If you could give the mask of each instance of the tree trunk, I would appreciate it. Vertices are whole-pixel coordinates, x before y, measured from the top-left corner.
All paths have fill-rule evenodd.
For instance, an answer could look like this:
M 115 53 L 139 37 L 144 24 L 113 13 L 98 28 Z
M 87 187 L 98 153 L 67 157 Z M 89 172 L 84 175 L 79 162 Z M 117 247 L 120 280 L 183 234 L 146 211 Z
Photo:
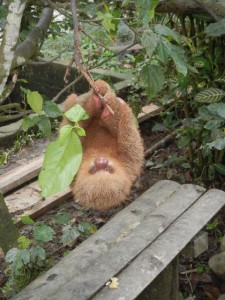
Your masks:
M 217 2 L 213 0 L 210 0 L 206 2 L 202 1 L 201 5 L 198 4 L 198 1 L 190 0 L 161 0 L 156 8 L 157 13 L 158 12 L 162 12 L 169 13 L 169 12 L 174 13 L 182 13 L 186 14 L 201 13 L 207 13 L 210 11 L 214 14 L 218 16 L 224 17 L 225 15 L 225 6 L 221 3 Z
M 10 71 L 21 65 L 25 64 L 27 60 L 33 57 L 37 54 L 39 50 L 39 46 L 48 28 L 52 18 L 53 13 L 53 9 L 48 7 L 44 8 L 38 23 L 32 31 L 28 35 L 24 42 L 23 42 L 16 47 L 17 42 L 19 34 L 21 20 L 25 6 L 26 0 L 14 0 L 10 7 L 14 4 L 14 10 L 10 9 L 8 14 L 4 32 L 3 39 L 0 49 L 0 57 L 3 57 L 0 60 L 0 104 L 8 97 L 12 90 L 15 83 L 15 78 L 10 83 L 6 84 Z M 20 7 L 15 10 L 16 2 L 19 6 L 18 2 L 20 3 Z
M 0 247 L 4 252 L 5 253 L 11 248 L 16 245 L 16 242 L 19 235 L 17 229 L 13 223 L 12 218 L 8 210 L 8 208 L 6 205 L 2 194 L 0 192 Z
M 22 43 L 18 45 L 15 52 L 15 56 L 12 63 L 12 68 L 10 69 L 13 69 L 24 64 L 27 60 L 33 57 L 38 53 L 39 49 L 39 45 L 43 38 L 50 24 L 53 14 L 54 9 L 47 7 L 45 8 L 44 8 L 40 18 L 37 24 L 33 30 L 29 33 L 26 39 Z
M 1 42 L 0 49 L 0 103 L 8 96 L 8 92 L 5 88 L 6 82 L 10 72 L 13 58 L 14 58 L 14 54 L 19 35 L 21 21 L 26 4 L 26 0 L 15 0 L 10 3 L 8 10 L 8 14 L 7 16 L 3 34 L 3 38 Z

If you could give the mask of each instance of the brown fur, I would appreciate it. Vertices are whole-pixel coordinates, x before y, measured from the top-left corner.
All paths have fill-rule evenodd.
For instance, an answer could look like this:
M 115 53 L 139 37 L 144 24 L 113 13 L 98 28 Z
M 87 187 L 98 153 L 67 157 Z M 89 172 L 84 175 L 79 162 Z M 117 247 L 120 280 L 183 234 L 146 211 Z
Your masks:
M 88 120 L 79 123 L 86 131 L 86 136 L 81 139 L 83 150 L 83 159 L 79 170 L 72 185 L 72 190 L 77 200 L 83 205 L 91 207 L 98 210 L 104 210 L 118 205 L 127 199 L 132 185 L 140 173 L 143 164 L 144 154 L 142 141 L 138 129 L 136 128 L 134 118 L 131 110 L 125 102 L 121 101 L 110 89 L 107 83 L 99 79 L 95 84 L 99 92 L 111 107 L 115 114 L 103 119 L 103 109 L 97 109 L 93 100 L 94 94 L 93 90 L 78 97 L 74 94 L 70 95 L 64 103 L 65 111 L 77 103 L 81 104 L 90 116 Z M 89 170 L 97 157 L 107 157 L 115 172 L 110 173 L 103 170 L 99 171 L 94 174 L 90 174 Z M 71 123 L 64 117 L 60 126 Z

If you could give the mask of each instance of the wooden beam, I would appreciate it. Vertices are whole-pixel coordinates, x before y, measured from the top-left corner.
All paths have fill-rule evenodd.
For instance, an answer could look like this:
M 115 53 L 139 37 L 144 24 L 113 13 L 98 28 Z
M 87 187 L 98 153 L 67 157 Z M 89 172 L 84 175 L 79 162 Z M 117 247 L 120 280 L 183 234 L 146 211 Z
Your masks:
M 34 207 L 30 210 L 24 211 L 24 215 L 28 216 L 33 219 L 35 219 L 46 213 L 53 208 L 57 206 L 66 200 L 72 197 L 72 192 L 70 188 L 67 188 L 67 189 L 63 191 L 51 196 L 40 202 Z M 17 226 L 20 227 L 23 225 L 22 221 L 20 220 L 19 219 L 16 223 Z
M 12 170 L 5 174 L 0 176 L 0 191 L 4 194 L 12 190 L 21 185 L 34 178 L 38 175 L 42 166 L 44 159 L 44 155 L 41 156 L 30 161 L 25 165 L 12 169 Z

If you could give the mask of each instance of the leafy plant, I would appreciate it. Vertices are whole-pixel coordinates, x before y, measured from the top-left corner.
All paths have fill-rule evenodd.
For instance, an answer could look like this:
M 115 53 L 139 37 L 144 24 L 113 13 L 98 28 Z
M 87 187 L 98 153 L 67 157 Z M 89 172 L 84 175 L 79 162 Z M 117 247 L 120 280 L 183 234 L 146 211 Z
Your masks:
M 82 158 L 82 148 L 79 136 L 85 136 L 85 130 L 79 126 L 78 122 L 82 120 L 86 120 L 89 116 L 82 107 L 78 103 L 69 110 L 65 114 L 66 118 L 73 122 L 73 125 L 66 125 L 61 128 L 59 136 L 57 140 L 49 144 L 46 151 L 45 156 L 44 163 L 38 179 L 42 192 L 42 196 L 45 197 L 58 192 L 69 186 L 73 179 L 76 173 L 79 168 Z

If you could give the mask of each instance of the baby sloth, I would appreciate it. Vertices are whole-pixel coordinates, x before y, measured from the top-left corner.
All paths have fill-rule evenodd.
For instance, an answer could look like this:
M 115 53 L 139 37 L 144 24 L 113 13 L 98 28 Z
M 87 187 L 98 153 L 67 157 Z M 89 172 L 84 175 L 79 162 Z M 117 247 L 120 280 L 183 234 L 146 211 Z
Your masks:
M 135 124 L 135 120 L 131 110 L 127 104 L 121 99 L 116 97 L 115 93 L 112 91 L 107 83 L 99 79 L 94 83 L 99 94 L 104 97 L 105 102 L 112 108 L 114 115 L 95 93 L 93 89 L 87 93 L 79 96 L 72 94 L 64 101 L 64 110 L 66 111 L 76 104 L 80 104 L 90 116 L 88 120 L 80 121 L 80 126 L 84 128 L 86 132 L 86 136 L 81 138 L 83 150 L 83 158 L 78 172 L 71 186 L 74 195 L 77 201 L 83 205 L 99 210 L 104 210 L 118 205 L 126 200 L 130 192 L 131 187 L 133 183 L 139 175 L 143 164 L 144 156 L 143 144 L 138 130 Z M 63 126 L 71 122 L 64 117 L 61 124 Z

